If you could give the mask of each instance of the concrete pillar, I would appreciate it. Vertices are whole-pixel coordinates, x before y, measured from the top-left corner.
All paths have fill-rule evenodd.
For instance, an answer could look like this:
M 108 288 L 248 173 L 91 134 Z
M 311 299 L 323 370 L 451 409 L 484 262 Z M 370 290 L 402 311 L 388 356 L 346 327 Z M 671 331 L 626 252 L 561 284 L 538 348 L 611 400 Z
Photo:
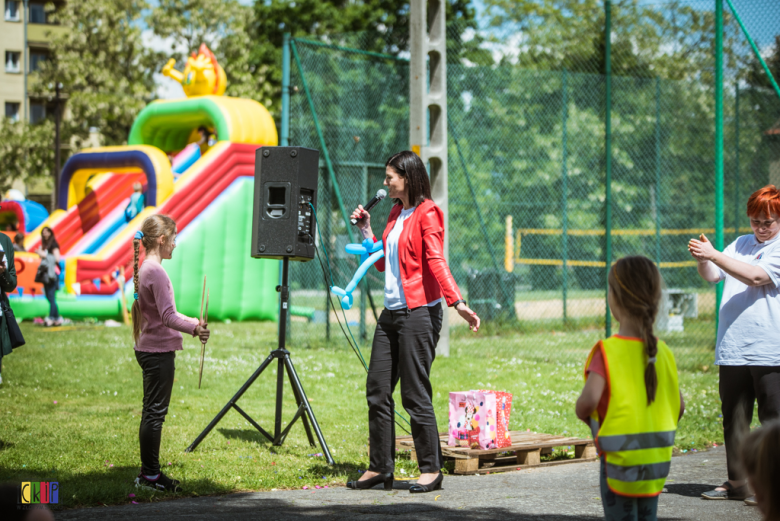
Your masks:
M 443 211 L 445 223 L 444 254 L 448 261 L 448 191 L 447 168 L 447 87 L 446 64 L 446 6 L 443 0 L 412 0 L 410 18 L 410 145 L 428 167 L 432 186 L 432 198 Z M 442 331 L 437 348 L 437 354 L 449 357 L 449 328 L 448 312 L 445 301 Z

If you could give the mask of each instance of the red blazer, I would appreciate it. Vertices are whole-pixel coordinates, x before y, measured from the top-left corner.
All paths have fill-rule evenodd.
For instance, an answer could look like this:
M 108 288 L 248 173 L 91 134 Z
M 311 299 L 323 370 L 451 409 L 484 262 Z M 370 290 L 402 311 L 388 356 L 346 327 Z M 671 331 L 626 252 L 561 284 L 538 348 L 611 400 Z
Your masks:
M 399 239 L 399 260 L 401 281 L 408 308 L 411 309 L 425 305 L 442 297 L 442 293 L 448 306 L 462 298 L 457 285 L 445 261 L 443 253 L 443 239 L 444 235 L 443 216 L 439 207 L 431 200 L 424 200 L 406 221 Z M 402 205 L 395 205 L 391 211 L 382 237 L 385 251 L 387 238 L 403 208 Z M 385 261 L 384 256 L 374 264 L 379 272 L 385 272 Z

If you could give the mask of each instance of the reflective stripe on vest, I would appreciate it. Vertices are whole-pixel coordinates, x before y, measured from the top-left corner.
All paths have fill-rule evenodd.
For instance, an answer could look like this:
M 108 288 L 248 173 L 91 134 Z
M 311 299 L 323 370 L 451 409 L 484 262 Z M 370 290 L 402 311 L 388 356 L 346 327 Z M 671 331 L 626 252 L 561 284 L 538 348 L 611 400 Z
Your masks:
M 663 448 L 673 446 L 676 431 L 667 431 L 663 432 L 655 432 L 623 435 L 603 436 L 599 437 L 599 446 L 603 451 L 612 452 L 653 448 Z
M 669 472 L 680 405 L 676 365 L 672 353 L 664 343 L 659 340 L 656 367 L 658 385 L 654 402 L 648 406 L 644 379 L 647 357 L 642 340 L 614 336 L 601 342 L 594 347 L 588 360 L 586 369 L 597 349 L 602 351 L 605 366 L 610 399 L 606 415 L 601 426 L 591 425 L 598 430 L 595 441 L 606 462 L 605 470 L 609 488 L 618 495 L 638 497 L 655 496 L 661 492 Z
M 627 466 L 623 466 L 607 463 L 606 467 L 608 476 L 613 479 L 625 482 L 633 482 L 655 480 L 667 477 L 670 469 L 671 461 L 666 462 L 641 465 Z

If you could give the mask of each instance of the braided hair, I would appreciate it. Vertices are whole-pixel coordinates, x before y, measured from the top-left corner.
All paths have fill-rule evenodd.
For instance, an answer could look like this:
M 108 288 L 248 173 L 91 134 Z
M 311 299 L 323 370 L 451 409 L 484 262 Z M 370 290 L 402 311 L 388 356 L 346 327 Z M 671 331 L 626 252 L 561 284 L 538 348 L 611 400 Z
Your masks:
M 140 247 L 142 244 L 147 254 L 156 251 L 159 246 L 157 239 L 163 235 L 167 241 L 171 240 L 176 231 L 176 224 L 174 220 L 168 216 L 158 214 L 147 217 L 143 222 L 139 233 L 134 236 L 133 241 L 134 256 L 133 263 L 134 301 L 131 308 L 131 315 L 133 326 L 133 338 L 136 343 L 138 342 L 143 325 L 143 316 L 140 309 L 139 292 L 140 287 L 139 266 Z
M 648 360 L 644 375 L 648 406 L 654 401 L 658 384 L 655 362 L 658 349 L 657 340 L 653 333 L 653 326 L 658 310 L 662 294 L 662 279 L 659 271 L 651 260 L 643 256 L 630 256 L 619 259 L 612 267 L 609 273 L 609 288 L 612 293 L 615 303 L 626 313 L 635 319 L 640 325 L 641 336 Z

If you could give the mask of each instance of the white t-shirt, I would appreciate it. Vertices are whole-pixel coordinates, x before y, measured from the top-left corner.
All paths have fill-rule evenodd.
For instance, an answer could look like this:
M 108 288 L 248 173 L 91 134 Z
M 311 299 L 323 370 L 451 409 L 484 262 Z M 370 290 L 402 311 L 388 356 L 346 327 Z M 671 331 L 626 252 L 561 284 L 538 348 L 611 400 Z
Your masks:
M 720 281 L 725 279 L 719 315 L 719 323 L 716 350 L 716 365 L 735 366 L 780 366 L 780 234 L 771 240 L 761 243 L 752 234 L 740 237 L 726 248 L 723 253 L 732 258 L 764 269 L 772 282 L 758 287 L 749 286 L 720 270 Z
M 385 290 L 384 305 L 387 310 L 397 310 L 407 307 L 400 274 L 399 249 L 398 247 L 399 239 L 403 230 L 404 222 L 412 215 L 416 208 L 416 206 L 407 210 L 402 210 L 396 221 L 395 225 L 387 237 L 385 247 Z M 428 306 L 432 306 L 440 302 L 441 298 L 427 304 Z

